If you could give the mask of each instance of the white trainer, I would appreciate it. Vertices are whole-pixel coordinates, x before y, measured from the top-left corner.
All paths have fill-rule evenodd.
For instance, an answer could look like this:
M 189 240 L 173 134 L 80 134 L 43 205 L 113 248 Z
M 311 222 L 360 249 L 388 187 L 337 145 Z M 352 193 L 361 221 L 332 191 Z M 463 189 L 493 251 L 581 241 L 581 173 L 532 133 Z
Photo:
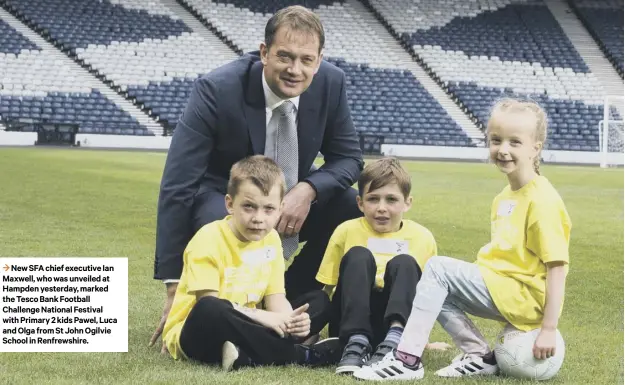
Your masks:
M 364 366 L 353 373 L 353 376 L 358 379 L 365 380 L 380 381 L 403 380 L 421 380 L 424 376 L 424 368 L 421 362 L 415 370 L 404 365 L 404 363 L 396 359 L 393 350 L 384 356 L 381 361 L 372 364 L 368 366 Z
M 483 358 L 479 356 L 468 354 L 462 354 L 454 358 L 454 359 L 450 365 L 437 371 L 436 375 L 440 377 L 457 377 L 482 375 L 495 375 L 498 371 L 498 366 L 484 362 Z
M 231 341 L 226 341 L 222 347 L 222 370 L 227 371 L 232 370 L 234 365 L 236 361 L 239 357 L 239 350 Z

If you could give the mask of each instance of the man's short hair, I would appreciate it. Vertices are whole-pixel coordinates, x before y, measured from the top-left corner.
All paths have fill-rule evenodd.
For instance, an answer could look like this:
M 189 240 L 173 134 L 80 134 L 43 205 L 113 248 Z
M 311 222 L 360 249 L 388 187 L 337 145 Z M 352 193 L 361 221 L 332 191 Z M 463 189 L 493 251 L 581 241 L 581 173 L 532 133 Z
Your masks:
M 265 28 L 265 45 L 269 48 L 273 42 L 275 35 L 280 27 L 286 26 L 290 31 L 300 31 L 316 35 L 319 42 L 319 53 L 323 49 L 325 42 L 325 35 L 323 26 L 319 17 L 311 10 L 302 6 L 296 5 L 281 9 L 274 14 L 268 21 Z
M 402 167 L 398 159 L 391 157 L 386 157 L 367 164 L 361 173 L 358 183 L 359 194 L 362 198 L 365 193 L 365 189 L 370 182 L 370 184 L 367 192 L 379 189 L 389 184 L 396 183 L 400 189 L 405 198 L 409 197 L 411 190 L 411 178 L 407 171 Z
M 238 192 L 240 185 L 245 181 L 249 181 L 259 188 L 267 196 L 274 186 L 278 186 L 280 190 L 280 197 L 283 198 L 286 190 L 286 184 L 284 174 L 274 160 L 263 155 L 254 155 L 243 159 L 235 163 L 232 167 L 230 172 L 230 176 L 227 188 L 227 192 L 233 199 Z

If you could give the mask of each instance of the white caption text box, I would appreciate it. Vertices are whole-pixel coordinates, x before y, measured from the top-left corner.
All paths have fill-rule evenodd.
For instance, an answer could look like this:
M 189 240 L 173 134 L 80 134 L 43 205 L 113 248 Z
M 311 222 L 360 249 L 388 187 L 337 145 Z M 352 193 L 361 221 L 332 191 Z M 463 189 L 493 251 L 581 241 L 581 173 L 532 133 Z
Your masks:
M 128 352 L 128 258 L 25 258 L 0 258 L 0 352 Z

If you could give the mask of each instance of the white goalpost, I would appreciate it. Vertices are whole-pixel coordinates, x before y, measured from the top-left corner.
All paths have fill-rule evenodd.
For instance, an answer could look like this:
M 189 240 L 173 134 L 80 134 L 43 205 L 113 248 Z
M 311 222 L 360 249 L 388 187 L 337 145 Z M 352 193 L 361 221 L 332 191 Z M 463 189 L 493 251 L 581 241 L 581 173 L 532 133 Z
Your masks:
M 603 168 L 616 165 L 623 164 L 624 140 L 624 97 L 622 96 L 605 96 L 604 103 L 603 119 L 598 123 L 599 135 L 599 147 L 601 156 L 600 167 Z

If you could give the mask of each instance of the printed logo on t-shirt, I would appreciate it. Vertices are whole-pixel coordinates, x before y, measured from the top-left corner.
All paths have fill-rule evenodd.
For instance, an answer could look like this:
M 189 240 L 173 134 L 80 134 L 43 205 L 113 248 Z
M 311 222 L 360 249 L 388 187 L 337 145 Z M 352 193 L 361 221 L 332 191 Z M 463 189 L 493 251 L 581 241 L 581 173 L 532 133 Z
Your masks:
M 261 298 L 259 297 L 261 296 L 255 293 L 248 293 L 247 296 L 247 303 L 255 304 L 259 302 Z
M 512 213 L 517 204 L 517 202 L 513 200 L 504 200 L 500 202 L 500 203 L 497 210 L 497 215 L 500 216 L 510 216 Z
M 395 239 L 369 238 L 367 244 L 367 248 L 373 253 L 387 254 L 394 255 L 403 254 L 407 254 L 409 249 L 409 243 L 407 240 Z
M 248 264 L 244 263 L 236 267 L 228 267 L 224 269 L 224 280 L 220 290 L 222 297 L 233 301 L 244 306 L 253 305 L 260 300 L 268 285 L 271 271 L 271 265 L 258 263 Z
M 514 245 L 518 238 L 518 231 L 507 214 L 492 222 L 491 239 L 492 246 L 500 250 L 510 250 L 514 248 Z

